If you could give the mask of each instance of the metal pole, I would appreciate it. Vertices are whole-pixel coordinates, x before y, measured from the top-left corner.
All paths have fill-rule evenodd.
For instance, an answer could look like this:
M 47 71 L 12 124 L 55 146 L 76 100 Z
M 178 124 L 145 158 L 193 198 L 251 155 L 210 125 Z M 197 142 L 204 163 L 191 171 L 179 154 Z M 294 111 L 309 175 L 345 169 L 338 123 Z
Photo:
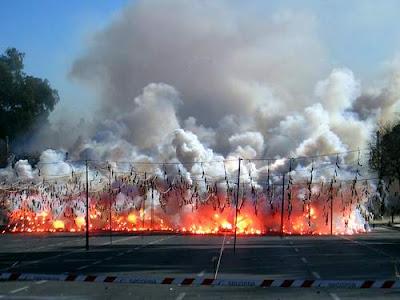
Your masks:
M 153 232 L 153 224 L 154 220 L 153 222 L 154 216 L 154 200 L 153 191 L 152 189 L 151 202 L 151 232 Z
M 376 145 L 378 154 L 379 164 L 379 169 L 378 174 L 379 180 L 383 178 L 383 158 L 381 146 L 381 139 L 379 129 L 376 133 Z
M 330 219 L 331 235 L 333 235 L 333 197 L 331 197 L 331 208 L 330 215 L 331 213 Z
M 112 196 L 113 194 L 112 189 L 112 185 L 111 168 L 109 171 L 109 185 L 110 187 L 109 192 L 110 190 L 109 197 L 109 225 L 110 229 L 109 231 L 110 243 L 112 246 Z
M 238 161 L 238 170 L 237 185 L 236 204 L 235 210 L 235 214 L 234 233 L 234 254 L 236 251 L 236 247 L 237 231 L 237 227 L 238 209 L 239 194 L 240 188 L 240 176 L 241 160 L 243 159 L 239 158 Z
M 87 160 L 85 161 L 86 165 L 86 250 L 89 250 L 89 193 L 88 174 L 88 162 Z
M 6 141 L 6 158 L 8 161 L 9 155 L 9 137 L 7 136 L 5 137 Z
M 147 175 L 145 171 L 144 174 L 144 189 L 143 204 L 142 225 L 143 233 L 144 235 L 145 225 L 146 219 L 145 221 L 146 213 L 145 214 L 146 210 L 147 190 Z
M 283 174 L 282 177 L 282 192 L 281 209 L 281 225 L 280 232 L 282 238 L 284 233 L 283 231 L 284 213 L 284 207 L 285 189 L 285 174 Z

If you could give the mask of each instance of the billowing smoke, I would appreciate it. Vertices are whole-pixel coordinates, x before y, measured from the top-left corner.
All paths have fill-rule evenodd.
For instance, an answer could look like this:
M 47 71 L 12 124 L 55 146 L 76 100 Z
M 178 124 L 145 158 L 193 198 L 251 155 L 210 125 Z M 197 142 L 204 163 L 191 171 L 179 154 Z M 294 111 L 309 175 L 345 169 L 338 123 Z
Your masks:
M 58 140 L 57 144 L 63 151 L 46 150 L 42 155 L 40 163 L 45 163 L 48 158 L 68 152 L 69 159 L 103 161 L 182 162 L 180 172 L 190 180 L 190 174 L 199 175 L 205 172 L 211 176 L 224 176 L 224 165 L 187 165 L 183 162 L 235 160 L 239 157 L 250 159 L 264 157 L 276 158 L 270 165 L 271 171 L 287 170 L 289 161 L 281 158 L 292 156 L 311 156 L 325 153 L 344 152 L 355 149 L 365 149 L 378 121 L 391 120 L 400 106 L 400 67 L 393 62 L 389 74 L 375 87 L 366 87 L 347 67 L 331 68 L 324 46 L 318 37 L 316 21 L 311 14 L 285 11 L 251 18 L 240 15 L 240 11 L 227 1 L 143 1 L 127 6 L 106 28 L 94 34 L 82 55 L 74 60 L 69 77 L 94 89 L 98 94 L 98 108 L 90 124 L 79 124 L 85 134 L 79 136 L 72 131 L 66 139 Z M 7 169 L 1 171 L 0 176 L 9 177 L 18 172 L 18 176 L 28 179 L 34 178 L 38 171 L 24 161 L 16 163 L 14 171 Z M 243 164 L 244 175 L 250 173 L 254 181 L 266 175 L 267 169 L 266 162 Z M 299 167 L 308 168 L 314 163 L 309 160 L 292 166 L 294 173 Z M 225 166 L 227 173 L 235 174 L 237 166 L 228 162 Z M 339 158 L 347 163 L 356 161 L 356 154 Z M 68 166 L 61 166 L 62 170 L 51 170 L 56 173 L 65 172 Z M 140 166 L 142 172 L 150 171 L 151 166 Z M 178 171 L 167 166 L 169 173 Z M 162 174 L 159 168 L 151 171 Z M 322 170 L 320 176 L 326 176 Z
M 248 158 L 267 156 L 310 155 L 318 153 L 338 152 L 350 149 L 364 148 L 377 119 L 387 119 L 393 116 L 399 99 L 398 75 L 393 74 L 386 87 L 363 92 L 362 84 L 348 68 L 341 68 L 330 71 L 325 51 L 317 36 L 315 20 L 311 15 L 291 12 L 275 13 L 266 18 L 245 18 L 227 2 L 200 1 L 196 2 L 176 1 L 172 4 L 161 1 L 141 1 L 125 8 L 108 27 L 94 35 L 85 53 L 74 62 L 70 76 L 100 90 L 101 120 L 114 119 L 122 128 L 117 132 L 112 128 L 111 132 L 153 157 L 161 152 L 165 155 L 165 148 L 170 148 L 174 130 L 180 128 L 196 135 L 202 144 L 225 156 L 232 152 Z

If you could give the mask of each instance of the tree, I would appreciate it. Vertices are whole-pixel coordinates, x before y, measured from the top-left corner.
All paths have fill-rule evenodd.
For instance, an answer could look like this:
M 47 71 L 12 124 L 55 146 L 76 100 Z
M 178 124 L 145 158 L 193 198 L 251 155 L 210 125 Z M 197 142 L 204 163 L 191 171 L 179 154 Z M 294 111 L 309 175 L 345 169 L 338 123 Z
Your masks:
M 59 100 L 59 96 L 57 90 L 51 88 L 48 80 L 26 75 L 23 71 L 24 66 L 23 62 L 25 54 L 20 52 L 14 48 L 8 48 L 0 57 L 0 139 L 4 139 L 7 137 L 12 140 L 19 135 L 33 129 L 39 120 L 46 121 L 49 115 Z
M 399 193 L 400 189 L 400 122 L 390 125 L 382 126 L 377 132 L 376 142 L 371 145 L 371 153 L 369 163 L 370 168 L 377 173 L 379 177 L 378 192 L 382 195 L 386 192 L 389 198 L 388 201 L 390 203 L 389 207 L 393 223 L 394 214 L 398 213 L 400 205 Z M 382 182 L 386 182 L 386 187 L 382 186 Z

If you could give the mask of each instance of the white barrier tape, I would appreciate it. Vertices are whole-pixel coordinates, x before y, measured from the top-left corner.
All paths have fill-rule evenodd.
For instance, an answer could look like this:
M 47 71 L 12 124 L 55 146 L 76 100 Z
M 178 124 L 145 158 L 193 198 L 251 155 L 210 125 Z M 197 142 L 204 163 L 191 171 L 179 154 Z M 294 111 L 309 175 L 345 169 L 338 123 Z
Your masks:
M 202 285 L 242 287 L 266 287 L 297 288 L 310 288 L 314 287 L 325 288 L 388 288 L 400 289 L 400 280 L 323 280 L 319 279 L 315 280 L 291 279 L 258 279 L 252 280 L 230 279 L 197 278 L 185 277 L 154 277 L 128 276 L 81 275 L 69 274 L 42 274 L 20 273 L 0 273 L 0 281 L 37 281 L 41 280 L 52 281 L 67 281 L 90 282 L 117 283 L 144 284 L 159 284 L 197 286 Z

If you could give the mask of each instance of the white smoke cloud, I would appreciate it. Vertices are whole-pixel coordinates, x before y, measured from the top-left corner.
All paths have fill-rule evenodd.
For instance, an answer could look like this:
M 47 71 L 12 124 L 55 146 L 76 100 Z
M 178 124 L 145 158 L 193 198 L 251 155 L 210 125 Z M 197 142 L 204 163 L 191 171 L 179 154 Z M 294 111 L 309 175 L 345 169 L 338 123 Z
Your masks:
M 176 115 L 176 106 L 181 103 L 178 93 L 173 87 L 165 84 L 155 84 L 153 83 L 148 85 L 143 89 L 143 93 L 135 99 L 131 110 L 124 114 L 119 119 L 124 125 L 128 127 L 128 131 L 124 133 L 123 137 L 128 141 L 136 145 L 141 149 L 154 149 L 159 145 L 176 129 L 180 128 L 179 122 Z
M 177 0 L 172 2 L 158 1 L 138 1 L 128 6 L 104 29 L 94 34 L 84 53 L 73 62 L 70 77 L 96 89 L 99 95 L 99 109 L 92 124 L 79 124 L 80 129 L 88 127 L 78 138 L 63 139 L 57 143 L 69 151 L 70 159 L 86 159 L 112 161 L 182 162 L 264 157 L 277 158 L 271 168 L 277 170 L 287 168 L 287 161 L 281 157 L 311 155 L 365 148 L 377 121 L 392 119 L 400 104 L 400 69 L 395 60 L 390 63 L 392 70 L 380 86 L 367 87 L 346 67 L 331 69 L 325 48 L 318 37 L 316 17 L 308 13 L 287 11 L 249 18 L 242 16 L 236 6 L 227 1 L 189 1 Z M 63 159 L 63 151 L 46 150 L 42 155 L 41 162 Z M 182 166 L 182 171 L 201 175 L 202 169 L 196 164 L 191 166 Z M 265 165 L 258 162 L 256 166 L 247 165 L 243 167 L 245 172 L 253 168 L 255 178 L 258 170 L 265 171 Z M 65 165 L 56 170 L 44 166 L 42 172 L 66 172 L 69 165 Z M 220 175 L 224 168 L 220 167 L 202 166 L 209 172 Z M 234 173 L 237 166 L 236 162 L 226 164 L 227 171 Z M 18 166 L 23 174 L 33 173 L 21 162 Z M 75 130 L 70 130 L 70 136 L 75 136 Z
M 232 135 L 229 139 L 230 144 L 233 149 L 237 149 L 239 147 L 244 147 L 248 146 L 252 148 L 256 158 L 258 155 L 258 157 L 262 156 L 264 149 L 264 139 L 261 133 L 257 132 L 250 131 L 246 132 Z
M 353 103 L 360 94 L 360 82 L 355 79 L 353 74 L 351 70 L 345 69 L 334 69 L 331 73 L 328 78 L 319 82 L 316 87 L 316 94 L 321 100 L 324 106 L 329 112 L 333 113 L 341 113 L 346 110 L 351 108 Z
M 70 76 L 101 88 L 103 105 L 107 115 L 114 113 L 118 115 L 131 105 L 129 99 L 139 94 L 143 87 L 153 82 L 163 82 L 177 88 L 185 102 L 179 110 L 181 118 L 195 117 L 198 122 L 207 126 L 216 126 L 223 117 L 230 114 L 253 115 L 261 106 L 278 107 L 269 100 L 271 96 L 282 98 L 285 109 L 293 109 L 308 101 L 308 94 L 326 66 L 320 63 L 324 57 L 324 51 L 315 34 L 315 21 L 311 15 L 293 13 L 277 14 L 269 18 L 257 19 L 239 18 L 234 7 L 227 2 L 197 1 L 191 3 L 177 0 L 171 5 L 161 1 L 140 1 L 126 8 L 120 16 L 109 27 L 95 35 L 86 53 L 75 61 Z
M 17 176 L 22 180 L 29 180 L 34 178 L 32 167 L 27 160 L 18 160 L 20 161 L 16 162 L 14 169 Z

